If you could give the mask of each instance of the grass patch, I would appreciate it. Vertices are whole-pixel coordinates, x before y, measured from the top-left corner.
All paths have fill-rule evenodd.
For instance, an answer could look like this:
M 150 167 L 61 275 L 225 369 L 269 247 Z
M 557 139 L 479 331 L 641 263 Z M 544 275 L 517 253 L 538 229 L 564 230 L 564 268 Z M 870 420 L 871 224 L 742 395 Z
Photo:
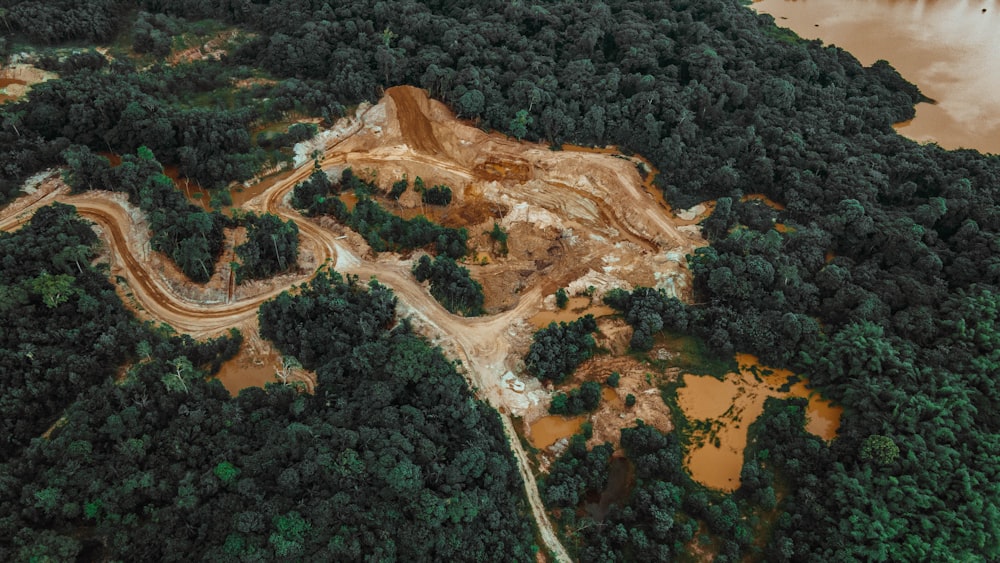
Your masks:
M 736 371 L 738 366 L 733 358 L 723 358 L 713 354 L 709 347 L 701 340 L 693 336 L 664 330 L 654 336 L 653 351 L 665 348 L 671 354 L 665 359 L 657 359 L 654 352 L 650 354 L 649 361 L 653 366 L 662 371 L 670 368 L 680 369 L 681 374 L 688 373 L 696 375 L 710 375 L 719 379 L 724 379 L 726 374 Z
M 763 28 L 764 34 L 778 41 L 793 45 L 806 42 L 803 39 L 790 29 L 775 25 Z

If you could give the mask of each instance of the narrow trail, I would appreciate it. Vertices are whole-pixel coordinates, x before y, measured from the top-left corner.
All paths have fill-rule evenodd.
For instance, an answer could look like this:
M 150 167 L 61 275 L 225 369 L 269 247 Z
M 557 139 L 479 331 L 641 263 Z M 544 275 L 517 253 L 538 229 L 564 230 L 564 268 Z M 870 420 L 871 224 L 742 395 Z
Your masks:
M 629 240 L 642 247 L 646 257 L 670 249 L 690 250 L 701 242 L 678 230 L 678 223 L 655 204 L 639 183 L 623 179 L 626 174 L 636 175 L 635 170 L 607 156 L 544 151 L 475 130 L 454 120 L 442 121 L 440 109 L 433 117 L 426 94 L 413 87 L 390 88 L 383 102 L 364 111 L 326 146 L 318 165 L 327 170 L 348 165 L 392 166 L 404 161 L 441 170 L 460 178 L 475 179 L 483 161 L 522 163 L 532 180 L 543 180 L 557 193 L 538 195 L 538 187 L 523 188 L 517 183 L 504 184 L 504 190 L 521 190 L 520 194 L 531 201 L 583 198 L 598 212 L 591 220 L 621 231 L 620 240 Z M 540 283 L 524 289 L 511 309 L 486 317 L 465 318 L 448 313 L 412 276 L 409 261 L 384 259 L 368 260 L 346 240 L 290 208 L 285 202 L 295 185 L 307 179 L 314 169 L 309 159 L 242 206 L 248 210 L 273 213 L 298 225 L 301 242 L 312 250 L 314 264 L 335 265 L 338 271 L 365 279 L 373 276 L 394 291 L 405 311 L 417 319 L 452 354 L 459 357 L 471 387 L 498 412 L 524 484 L 526 495 L 546 549 L 560 562 L 571 561 L 545 511 L 528 456 L 520 442 L 500 388 L 502 375 L 514 366 L 512 327 L 541 311 L 544 294 Z M 27 222 L 36 209 L 56 201 L 76 206 L 79 214 L 99 224 L 110 251 L 113 270 L 124 277 L 136 303 L 152 317 L 194 337 L 207 337 L 253 320 L 260 304 L 295 284 L 307 281 L 316 272 L 307 272 L 287 280 L 287 284 L 251 296 L 235 298 L 230 280 L 219 303 L 207 304 L 178 294 L 164 273 L 152 269 L 147 252 L 130 232 L 134 225 L 129 209 L 110 192 L 95 191 L 72 196 L 60 181 L 47 181 L 38 192 L 21 198 L 0 211 L 0 230 L 10 231 Z M 366 118 L 373 109 L 380 109 L 383 121 L 370 129 Z M 586 158 L 603 158 L 596 164 Z

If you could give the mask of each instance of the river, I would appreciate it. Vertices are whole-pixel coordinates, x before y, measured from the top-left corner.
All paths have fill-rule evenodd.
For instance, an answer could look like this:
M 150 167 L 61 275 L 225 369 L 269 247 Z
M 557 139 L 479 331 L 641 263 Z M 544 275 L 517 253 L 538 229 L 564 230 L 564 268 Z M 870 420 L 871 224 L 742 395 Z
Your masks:
M 1000 155 L 1000 55 L 1000 0 L 757 0 L 752 9 L 772 15 L 779 26 L 787 27 L 805 39 L 820 39 L 825 43 L 839 46 L 851 52 L 863 65 L 870 65 L 878 59 L 886 59 L 908 80 L 916 84 L 925 96 L 936 100 L 936 104 L 922 103 L 917 105 L 915 119 L 896 126 L 900 133 L 919 142 L 932 141 L 947 149 L 970 148 Z

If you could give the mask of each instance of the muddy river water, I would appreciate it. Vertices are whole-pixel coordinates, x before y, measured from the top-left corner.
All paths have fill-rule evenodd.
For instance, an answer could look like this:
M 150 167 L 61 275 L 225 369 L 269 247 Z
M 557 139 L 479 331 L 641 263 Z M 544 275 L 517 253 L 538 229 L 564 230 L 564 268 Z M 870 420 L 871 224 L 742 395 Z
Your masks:
M 1000 155 L 1000 54 L 1000 0 L 760 0 L 753 3 L 752 9 L 774 16 L 777 25 L 791 29 L 803 38 L 820 40 L 847 49 L 865 66 L 879 59 L 886 59 L 908 80 L 918 85 L 925 96 L 937 100 L 936 104 L 917 104 L 915 118 L 896 127 L 900 133 L 919 142 L 933 141 L 945 148 L 971 148 Z

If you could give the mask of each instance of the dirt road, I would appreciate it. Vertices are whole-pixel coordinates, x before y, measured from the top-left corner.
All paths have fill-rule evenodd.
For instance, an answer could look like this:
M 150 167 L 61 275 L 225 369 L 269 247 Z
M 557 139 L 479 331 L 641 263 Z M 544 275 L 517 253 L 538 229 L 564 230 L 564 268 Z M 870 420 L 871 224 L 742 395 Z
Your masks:
M 471 385 L 496 407 L 497 397 L 490 397 L 489 391 L 494 385 L 485 375 L 504 365 L 508 351 L 501 336 L 515 319 L 528 317 L 536 311 L 541 295 L 537 289 L 526 293 L 518 307 L 494 317 L 472 318 L 457 317 L 446 310 L 411 276 L 409 264 L 401 261 L 394 263 L 365 261 L 339 244 L 334 234 L 316 225 L 282 204 L 285 195 L 303 176 L 297 174 L 267 194 L 266 210 L 298 223 L 301 237 L 321 242 L 316 247 L 328 250 L 322 261 L 337 264 L 342 273 L 356 274 L 363 279 L 373 276 L 392 289 L 411 314 L 443 338 L 451 339 L 465 366 Z M 182 332 L 198 336 L 211 335 L 239 325 L 255 315 L 260 304 L 286 289 L 281 288 L 230 304 L 206 306 L 183 298 L 170 290 L 169 285 L 146 268 L 143 253 L 126 233 L 131 220 L 126 210 L 108 192 L 96 192 L 75 196 L 52 192 L 35 198 L 24 210 L 0 218 L 0 229 L 12 230 L 29 219 L 34 210 L 55 201 L 75 205 L 79 214 L 99 224 L 109 246 L 116 271 L 121 271 L 138 302 L 148 314 Z M 549 523 L 526 453 L 521 446 L 509 416 L 501 412 L 501 419 L 524 482 L 527 496 L 547 548 L 555 554 L 558 561 L 571 561 Z
M 555 262 L 545 272 L 529 272 L 531 285 L 516 288 L 510 309 L 488 317 L 464 318 L 449 314 L 410 273 L 411 261 L 385 255 L 375 258 L 357 237 L 345 237 L 301 216 L 285 203 L 291 190 L 313 172 L 312 162 L 306 162 L 243 206 L 248 209 L 273 213 L 298 223 L 302 247 L 309 247 L 314 265 L 333 264 L 339 271 L 365 278 L 375 276 L 399 297 L 402 315 L 414 316 L 416 325 L 449 354 L 461 360 L 466 376 L 477 395 L 498 410 L 525 485 L 526 494 L 546 548 L 560 561 L 570 561 L 545 512 L 529 461 L 514 428 L 509 414 L 523 408 L 526 398 L 504 386 L 502 375 L 516 370 L 526 329 L 524 321 L 542 309 L 544 287 L 574 279 L 585 285 L 598 278 L 616 286 L 653 285 L 665 279 L 682 296 L 690 275 L 680 257 L 704 243 L 696 229 L 684 228 L 644 191 L 633 160 L 606 154 L 549 151 L 547 147 L 516 142 L 497 134 L 490 135 L 456 120 L 444 107 L 413 87 L 390 88 L 385 99 L 336 129 L 342 133 L 328 141 L 319 164 L 325 171 L 350 166 L 357 170 L 383 171 L 382 183 L 422 174 L 433 182 L 448 182 L 455 186 L 457 204 L 464 202 L 466 188 L 474 186 L 477 194 L 511 211 L 500 220 L 509 228 L 520 228 L 550 246 L 542 261 L 528 249 L 525 259 L 494 266 L 538 270 L 540 263 Z M 71 197 L 62 182 L 53 178 L 0 212 L 0 230 L 12 230 L 29 219 L 34 210 L 55 200 L 75 206 L 81 215 L 98 223 L 111 253 L 112 273 L 126 278 L 132 301 L 151 317 L 196 337 L 210 336 L 253 321 L 260 304 L 290 286 L 308 280 L 313 271 L 289 278 L 285 284 L 228 302 L 211 304 L 179 294 L 172 271 L 152 268 L 147 246 L 136 232 L 135 212 L 119 195 L 97 191 Z M 480 232 L 494 221 L 491 217 L 486 225 L 469 225 L 470 233 Z M 529 381 L 543 395 L 537 383 Z

